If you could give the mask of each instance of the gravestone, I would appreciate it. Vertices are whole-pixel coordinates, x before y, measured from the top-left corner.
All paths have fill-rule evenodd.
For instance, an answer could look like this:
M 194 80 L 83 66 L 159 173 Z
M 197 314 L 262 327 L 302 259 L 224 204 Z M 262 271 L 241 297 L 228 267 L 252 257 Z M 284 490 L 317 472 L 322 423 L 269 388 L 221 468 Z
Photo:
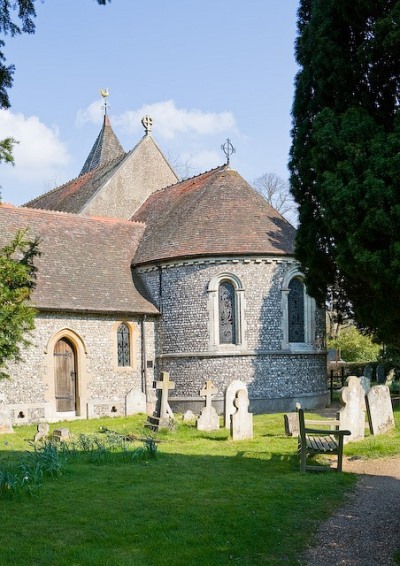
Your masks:
M 245 440 L 253 438 L 253 414 L 248 412 L 249 401 L 247 391 L 240 389 L 237 393 L 234 403 L 236 408 L 236 412 L 232 414 L 230 431 L 233 440 Z
M 195 415 L 191 410 L 187 410 L 182 416 L 182 420 L 185 422 L 187 422 L 191 421 L 195 419 Z
M 365 367 L 363 372 L 363 376 L 367 378 L 371 381 L 373 377 L 373 367 L 369 364 L 368 363 Z
M 197 429 L 200 430 L 207 431 L 218 430 L 220 425 L 219 424 L 219 418 L 217 413 L 212 405 L 212 396 L 218 394 L 218 389 L 213 385 L 212 381 L 208 380 L 205 384 L 203 388 L 199 393 L 201 396 L 205 396 L 206 400 L 206 404 L 204 408 L 201 412 L 197 420 Z
M 382 434 L 394 428 L 395 425 L 389 387 L 385 385 L 378 385 L 371 388 L 366 397 L 369 425 L 371 434 L 376 435 Z
M 44 422 L 40 423 L 38 423 L 37 427 L 37 431 L 34 437 L 34 441 L 35 443 L 41 440 L 45 440 L 48 436 L 50 427 L 48 423 Z
M 383 365 L 379 364 L 376 369 L 376 380 L 378 385 L 381 384 L 385 384 L 386 379 L 384 367 Z
M 126 415 L 133 415 L 139 413 L 146 413 L 147 409 L 146 401 L 146 397 L 145 393 L 138 389 L 131 389 L 127 394 L 125 399 L 126 407 Z
M 239 390 L 243 390 L 247 393 L 247 387 L 245 383 L 240 380 L 233 380 L 228 386 L 226 390 L 225 397 L 225 401 L 224 424 L 225 428 L 230 429 L 231 421 L 231 416 L 236 410 L 234 403 L 236 397 Z
M 11 419 L 6 413 L 1 411 L 1 407 L 0 409 L 0 434 L 9 434 L 14 433 L 14 431 L 12 425 Z
M 285 432 L 286 436 L 298 436 L 300 432 L 299 421 L 298 413 L 297 412 L 294 412 L 290 413 L 284 414 L 284 418 Z
M 365 376 L 361 376 L 360 378 L 360 382 L 365 394 L 367 394 L 371 387 L 370 380 L 371 379 Z
M 340 399 L 343 406 L 338 413 L 338 418 L 340 422 L 339 426 L 340 430 L 349 430 L 352 434 L 343 438 L 345 443 L 356 440 L 363 439 L 365 435 L 365 413 L 366 409 L 365 400 L 365 392 L 361 385 L 360 380 L 357 376 L 349 376 L 346 381 L 346 386 L 341 389 L 340 394 Z
M 58 429 L 55 429 L 53 433 L 53 439 L 58 442 L 65 442 L 69 440 L 70 438 L 70 432 L 68 428 L 62 428 Z
M 159 395 L 157 403 L 155 418 L 157 421 L 157 428 L 163 428 L 168 427 L 170 423 L 170 419 L 175 418 L 168 402 L 168 391 L 175 388 L 175 383 L 170 380 L 170 376 L 169 372 L 161 372 L 161 379 L 155 383 L 155 388 L 159 391 Z
M 392 368 L 389 372 L 386 378 L 385 385 L 390 388 L 395 378 L 395 370 Z

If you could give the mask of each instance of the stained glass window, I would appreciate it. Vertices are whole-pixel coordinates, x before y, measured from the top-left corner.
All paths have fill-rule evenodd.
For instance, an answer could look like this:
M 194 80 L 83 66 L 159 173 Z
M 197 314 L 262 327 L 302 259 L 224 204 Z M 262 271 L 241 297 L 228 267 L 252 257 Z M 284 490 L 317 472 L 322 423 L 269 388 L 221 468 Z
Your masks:
M 236 327 L 235 304 L 235 290 L 233 284 L 227 281 L 222 281 L 219 286 L 219 342 L 222 344 L 236 344 Z
M 130 365 L 130 335 L 128 325 L 121 323 L 118 328 L 117 333 L 118 362 L 118 366 L 125 367 Z
M 305 324 L 304 307 L 304 286 L 301 280 L 294 278 L 289 282 L 288 308 L 289 343 L 298 342 L 300 343 L 305 341 L 305 329 L 304 322 Z

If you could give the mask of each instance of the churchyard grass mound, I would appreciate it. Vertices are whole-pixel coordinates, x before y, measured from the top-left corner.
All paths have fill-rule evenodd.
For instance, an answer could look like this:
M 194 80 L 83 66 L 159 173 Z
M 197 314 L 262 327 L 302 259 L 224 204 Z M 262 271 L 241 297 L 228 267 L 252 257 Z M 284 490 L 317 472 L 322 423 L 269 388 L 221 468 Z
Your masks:
M 352 474 L 300 474 L 296 438 L 284 436 L 283 415 L 275 414 L 254 416 L 254 440 L 232 441 L 226 428 L 213 432 L 198 431 L 192 423 L 179 422 L 174 430 L 163 430 L 157 433 L 157 458 L 126 459 L 122 446 L 112 451 L 112 457 L 95 460 L 85 451 L 77 448 L 67 459 L 61 476 L 45 478 L 38 493 L 1 498 L 2 524 L 0 531 L 1 564 L 77 566 L 105 565 L 126 566 L 136 564 L 163 566 L 230 564 L 295 564 L 312 537 L 317 525 L 339 506 L 356 483 Z M 100 435 L 99 430 L 103 426 L 124 436 L 131 434 L 138 438 L 149 435 L 144 428 L 145 416 L 59 423 L 50 428 L 68 427 L 75 440 L 80 435 Z M 15 428 L 15 434 L 0 436 L 0 467 L 18 468 L 21 457 L 33 448 L 29 443 L 37 430 L 33 425 Z M 381 437 L 347 445 L 344 454 L 371 455 L 390 455 L 400 450 L 400 435 L 397 429 Z M 133 450 L 144 444 L 138 440 L 133 443 Z

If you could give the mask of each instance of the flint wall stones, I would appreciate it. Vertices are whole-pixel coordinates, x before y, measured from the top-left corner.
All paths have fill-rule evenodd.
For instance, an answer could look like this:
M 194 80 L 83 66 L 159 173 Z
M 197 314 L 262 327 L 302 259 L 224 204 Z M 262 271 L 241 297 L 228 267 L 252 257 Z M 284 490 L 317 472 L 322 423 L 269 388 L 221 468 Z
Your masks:
M 319 350 L 290 352 L 282 350 L 283 328 L 282 283 L 285 273 L 295 265 L 295 261 L 264 259 L 242 259 L 228 259 L 202 260 L 163 265 L 162 269 L 152 268 L 141 268 L 139 272 L 153 302 L 162 312 L 162 318 L 157 321 L 158 349 L 157 371 L 169 371 L 176 384 L 173 398 L 196 397 L 205 379 L 211 379 L 219 390 L 223 391 L 233 379 L 242 379 L 248 386 L 250 398 L 286 398 L 300 393 L 310 394 L 326 392 L 326 360 L 320 339 Z M 244 345 L 229 352 L 210 346 L 210 293 L 208 289 L 209 282 L 222 273 L 231 273 L 241 280 L 244 290 Z M 317 309 L 314 323 L 316 336 L 324 337 L 324 312 Z

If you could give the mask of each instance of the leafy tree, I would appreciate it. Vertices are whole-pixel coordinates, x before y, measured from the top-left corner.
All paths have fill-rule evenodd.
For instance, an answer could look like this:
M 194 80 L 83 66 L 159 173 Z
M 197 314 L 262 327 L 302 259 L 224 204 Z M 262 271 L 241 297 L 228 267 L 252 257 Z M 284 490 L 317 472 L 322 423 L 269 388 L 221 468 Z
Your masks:
M 8 376 L 4 370 L 5 363 L 12 359 L 20 360 L 20 348 L 29 344 L 29 340 L 25 339 L 25 334 L 34 328 L 34 322 L 35 310 L 30 306 L 29 301 L 30 292 L 34 286 L 36 269 L 34 265 L 34 258 L 39 254 L 38 247 L 39 239 L 29 239 L 26 231 L 18 231 L 11 243 L 0 249 L 0 378 Z
M 284 216 L 287 220 L 293 224 L 297 224 L 297 207 L 291 194 L 289 183 L 274 173 L 269 172 L 255 179 L 252 184 L 255 189 L 266 199 L 269 204 Z
M 299 227 L 297 237 L 296 252 L 305 272 L 308 290 L 320 304 L 324 302 L 328 292 L 335 297 L 335 309 L 353 315 L 359 325 L 374 332 L 379 339 L 391 344 L 400 345 L 400 119 L 399 111 L 400 93 L 400 0 L 301 0 L 298 15 L 298 33 L 296 54 L 300 69 L 297 76 L 293 112 L 292 142 L 290 163 L 292 192 L 299 205 Z
M 341 359 L 347 362 L 367 362 L 376 360 L 380 351 L 380 345 L 373 342 L 370 337 L 362 334 L 353 326 L 351 326 L 343 330 L 342 330 L 338 337 L 332 340 L 328 340 L 328 347 L 341 350 Z

